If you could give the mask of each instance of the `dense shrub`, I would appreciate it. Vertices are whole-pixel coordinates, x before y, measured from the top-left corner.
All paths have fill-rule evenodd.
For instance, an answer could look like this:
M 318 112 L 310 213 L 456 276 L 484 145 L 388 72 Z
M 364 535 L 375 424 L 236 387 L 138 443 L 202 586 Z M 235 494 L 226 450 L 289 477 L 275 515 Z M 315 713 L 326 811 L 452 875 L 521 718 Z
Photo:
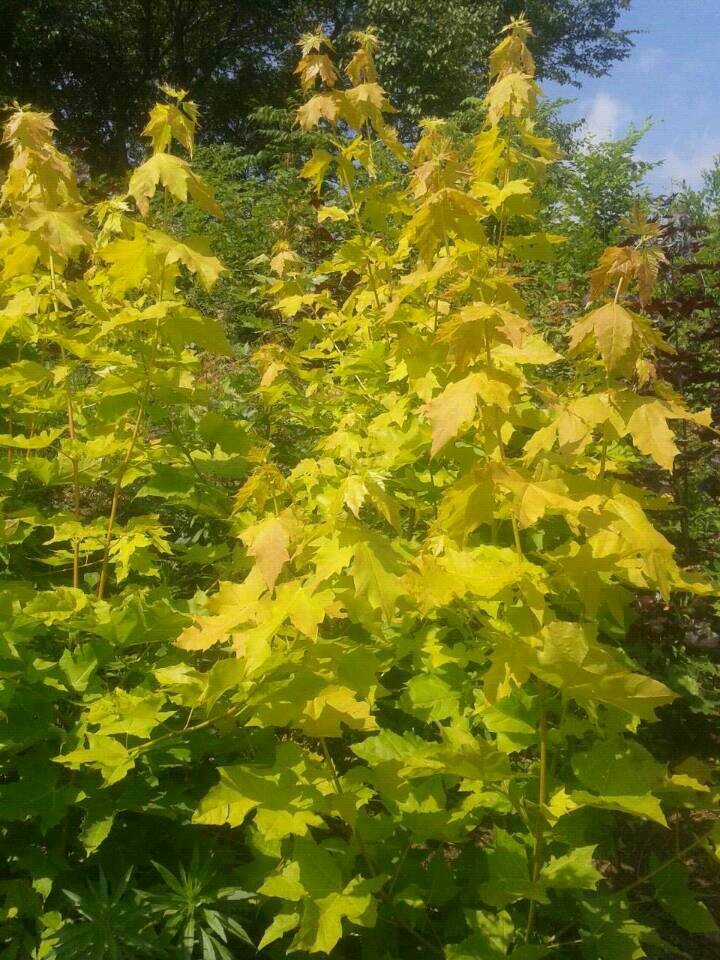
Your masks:
M 523 300 L 524 269 L 550 260 L 564 238 L 538 229 L 535 187 L 559 153 L 532 120 L 537 91 L 526 22 L 515 20 L 491 55 L 485 122 L 468 157 L 457 154 L 443 121 L 427 120 L 412 152 L 398 140 L 374 66 L 375 33 L 359 33 L 344 85 L 322 32 L 302 39 L 300 128 L 318 134 L 303 169 L 323 236 L 278 225 L 273 251 L 252 266 L 276 321 L 252 357 L 231 344 L 222 325 L 187 304 L 190 277 L 212 287 L 224 268 L 201 244 L 169 230 L 184 222 L 205 234 L 221 209 L 190 163 L 197 108 L 170 88 L 147 124 L 152 156 L 132 173 L 126 194 L 84 207 L 69 161 L 54 147 L 50 117 L 20 108 L 5 126 L 12 157 L 3 191 L 0 409 L 3 417 L 2 756 L 3 957 L 218 957 L 327 953 L 346 958 L 631 958 L 671 951 L 691 934 L 699 952 L 717 930 L 712 914 L 687 886 L 708 883 L 718 842 L 716 773 L 708 762 L 652 736 L 654 722 L 678 695 L 645 671 L 628 636 L 642 602 L 709 596 L 711 585 L 677 563 L 673 545 L 650 521 L 672 502 L 641 483 L 648 464 L 671 472 L 677 451 L 671 424 L 707 429 L 709 414 L 692 412 L 658 370 L 670 346 L 644 313 L 664 258 L 659 229 L 636 208 L 625 227 L 630 243 L 606 249 L 591 276 L 591 309 L 551 343 L 534 328 Z M 173 208 L 188 200 L 200 211 L 185 219 Z

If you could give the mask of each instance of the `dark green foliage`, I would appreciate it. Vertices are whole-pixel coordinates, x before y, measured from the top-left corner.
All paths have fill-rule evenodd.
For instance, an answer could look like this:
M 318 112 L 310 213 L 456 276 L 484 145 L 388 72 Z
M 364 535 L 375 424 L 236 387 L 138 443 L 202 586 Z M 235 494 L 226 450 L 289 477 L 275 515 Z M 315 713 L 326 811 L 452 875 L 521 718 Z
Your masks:
M 322 22 L 343 48 L 349 31 L 376 22 L 385 45 L 382 64 L 385 84 L 393 97 L 407 105 L 406 115 L 415 120 L 428 113 L 446 115 L 484 85 L 486 59 L 498 29 L 512 16 L 527 8 L 537 33 L 534 49 L 542 75 L 565 81 L 583 74 L 599 75 L 631 50 L 629 33 L 615 30 L 616 21 L 627 0 L 425 0 L 225 0 L 7 0 L 3 1 L 0 37 L 0 96 L 31 102 L 62 117 L 63 137 L 94 170 L 122 170 L 136 153 L 136 135 L 162 81 L 188 89 L 203 106 L 204 139 L 247 145 L 253 138 L 245 120 L 257 106 L 281 106 L 294 86 L 295 42 L 299 34 Z
M 484 81 L 487 58 L 497 33 L 507 20 L 524 12 L 532 23 L 535 35 L 531 45 L 540 77 L 569 83 L 582 74 L 600 75 L 606 72 L 611 64 L 626 57 L 632 46 L 630 33 L 614 29 L 620 10 L 628 6 L 628 0 L 483 0 L 428 0 L 422 3 L 411 0 L 365 0 L 364 13 L 367 22 L 377 25 L 383 44 L 378 57 L 385 83 L 398 102 L 409 105 L 404 113 L 412 119 L 430 115 L 446 116 L 458 107 L 464 98 L 478 94 Z

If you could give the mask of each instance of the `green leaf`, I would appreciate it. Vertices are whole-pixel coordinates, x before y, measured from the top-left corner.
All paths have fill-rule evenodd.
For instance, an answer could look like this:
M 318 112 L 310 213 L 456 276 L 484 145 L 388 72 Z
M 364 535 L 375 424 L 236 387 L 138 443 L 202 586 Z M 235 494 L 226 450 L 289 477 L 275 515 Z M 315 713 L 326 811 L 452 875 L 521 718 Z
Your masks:
M 679 926 L 694 934 L 710 934 L 718 931 L 718 925 L 705 904 L 695 898 L 688 886 L 688 871 L 681 863 L 675 862 L 661 869 L 652 879 L 658 901 Z M 653 855 L 650 862 L 651 871 L 659 867 L 658 859 Z
M 572 755 L 571 759 L 573 770 L 582 784 L 594 792 L 573 791 L 570 796 L 575 803 L 590 805 L 617 810 L 644 817 L 666 826 L 666 820 L 658 800 L 652 793 L 664 784 L 666 773 L 665 767 L 657 762 L 640 744 L 630 740 L 615 738 L 604 741 L 597 741 L 589 751 Z
M 583 889 L 594 890 L 602 876 L 595 866 L 593 860 L 594 846 L 583 846 L 574 849 L 568 853 L 558 857 L 552 856 L 541 870 L 541 878 L 548 887 L 559 889 Z
M 54 758 L 55 762 L 65 765 L 75 770 L 79 770 L 86 766 L 100 772 L 106 787 L 123 779 L 134 766 L 134 759 L 125 747 L 118 741 L 111 737 L 90 733 L 86 735 L 87 747 L 78 749 Z
M 73 689 L 79 692 L 85 691 L 92 676 L 98 666 L 98 662 L 95 650 L 91 644 L 83 644 L 74 650 L 66 649 L 58 661 L 60 668 Z
M 258 891 L 264 895 L 303 903 L 302 914 L 297 932 L 289 948 L 289 952 L 304 950 L 311 953 L 320 952 L 329 953 L 342 936 L 342 922 L 345 918 L 355 925 L 374 926 L 376 917 L 376 907 L 373 895 L 385 881 L 382 876 L 369 880 L 358 876 L 343 886 L 341 873 L 329 852 L 322 846 L 317 845 L 310 836 L 296 838 L 293 848 L 292 860 L 284 866 L 280 874 L 269 877 Z M 275 928 L 271 928 L 273 940 L 295 926 L 293 912 Z
M 408 682 L 405 692 L 398 701 L 401 708 L 423 720 L 429 722 L 457 717 L 459 713 L 459 698 L 457 692 L 439 676 L 435 675 L 420 674 L 414 677 Z
M 368 542 L 359 541 L 353 549 L 353 559 L 351 569 L 357 595 L 366 598 L 373 609 L 379 610 L 387 621 L 391 620 L 394 614 L 398 598 L 405 590 L 397 574 L 398 561 L 387 543 L 375 534 Z
M 486 852 L 486 859 L 489 879 L 481 883 L 478 889 L 479 895 L 485 903 L 495 907 L 503 907 L 521 898 L 533 899 L 543 903 L 548 903 L 544 882 L 532 882 L 529 871 L 528 848 L 514 838 L 506 830 L 496 827 L 493 832 L 492 844 Z
M 588 752 L 574 754 L 571 759 L 573 770 L 583 786 L 599 794 L 606 796 L 629 795 L 643 795 L 660 787 L 664 782 L 666 775 L 666 767 L 657 762 L 647 750 L 635 741 L 621 738 L 613 738 L 606 740 L 597 740 Z
M 254 813 L 256 824 L 265 837 L 279 839 L 293 835 L 307 835 L 310 827 L 321 827 L 324 821 L 313 808 L 318 804 L 321 796 L 314 782 L 316 778 L 322 783 L 325 778 L 307 763 L 300 748 L 290 742 L 278 747 L 275 763 L 270 767 L 239 765 L 219 768 L 220 780 L 203 798 L 193 816 L 193 822 L 203 824 L 240 826 L 249 814 Z

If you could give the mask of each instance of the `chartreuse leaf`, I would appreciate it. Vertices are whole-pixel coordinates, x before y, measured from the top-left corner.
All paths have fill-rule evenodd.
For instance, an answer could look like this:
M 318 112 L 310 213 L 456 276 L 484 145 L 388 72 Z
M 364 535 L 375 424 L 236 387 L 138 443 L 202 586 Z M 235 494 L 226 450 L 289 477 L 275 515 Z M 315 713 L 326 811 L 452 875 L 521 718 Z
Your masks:
M 506 956 L 515 935 L 515 926 L 509 913 L 504 910 L 493 912 L 468 909 L 465 913 L 467 924 L 474 932 L 461 943 L 445 945 L 445 956 L 450 960 L 476 960 L 483 957 L 493 958 Z
M 65 765 L 74 770 L 79 770 L 86 766 L 90 769 L 100 771 L 106 787 L 123 779 L 134 766 L 134 760 L 128 749 L 117 740 L 112 737 L 100 734 L 87 733 L 86 738 L 86 746 L 54 758 L 55 762 Z
M 62 782 L 59 769 L 47 766 L 46 757 L 35 751 L 29 753 L 25 761 L 20 763 L 17 769 L 18 780 L 0 785 L 0 820 L 7 822 L 22 822 L 36 818 L 44 833 L 62 821 L 69 807 L 82 798 L 82 792 L 77 786 Z
M 659 802 L 652 792 L 663 785 L 666 774 L 664 766 L 656 762 L 646 749 L 634 741 L 617 738 L 597 741 L 589 751 L 572 755 L 573 771 L 582 785 L 590 791 L 572 791 L 571 798 L 574 802 L 612 809 L 651 819 L 666 827 L 666 820 Z
M 324 682 L 322 677 L 314 673 L 301 671 L 285 684 L 280 684 L 270 691 L 270 695 L 255 711 L 253 719 L 268 725 L 291 726 L 315 737 L 341 737 L 344 727 L 364 731 L 375 730 L 377 725 L 371 714 L 371 704 L 349 687 Z
M 321 803 L 322 790 L 327 788 L 329 775 L 308 758 L 299 747 L 290 742 L 278 747 L 274 764 L 268 767 L 246 764 L 219 768 L 220 780 L 201 801 L 193 816 L 193 822 L 203 824 L 228 824 L 239 827 L 249 814 L 253 814 L 257 828 L 267 837 L 279 839 L 291 835 L 306 835 L 311 826 L 319 827 L 324 823 L 315 808 Z
M 414 677 L 409 681 L 405 692 L 398 702 L 402 708 L 424 720 L 429 721 L 441 720 L 457 717 L 459 713 L 458 693 L 438 675 L 419 675 Z
M 91 644 L 85 644 L 72 651 L 68 649 L 64 651 L 58 662 L 71 687 L 78 692 L 83 692 L 87 687 L 90 680 L 98 665 L 96 652 Z
M 185 650 L 205 650 L 217 643 L 226 640 L 233 631 L 245 623 L 252 621 L 257 602 L 267 586 L 265 576 L 258 564 L 251 572 L 242 584 L 224 583 L 208 602 L 208 616 L 202 615 L 197 617 L 194 624 L 183 631 L 175 642 Z
M 89 601 L 87 595 L 79 589 L 68 587 L 59 587 L 54 590 L 38 593 L 24 608 L 25 614 L 49 626 L 69 619 L 87 607 Z
M 543 645 L 529 652 L 528 668 L 539 677 L 562 691 L 564 696 L 574 699 L 581 704 L 604 703 L 633 715 L 649 720 L 654 719 L 656 708 L 671 702 L 676 697 L 667 687 L 655 680 L 632 672 L 623 666 L 611 649 L 594 640 L 593 626 L 564 622 L 554 622 L 542 631 Z
M 258 891 L 263 895 L 301 903 L 302 907 L 297 931 L 287 952 L 300 951 L 330 953 L 342 935 L 343 919 L 354 925 L 373 927 L 376 921 L 376 901 L 373 895 L 383 886 L 385 879 L 382 875 L 367 880 L 359 876 L 344 885 L 340 870 L 326 848 L 318 844 L 309 836 L 296 838 L 293 847 L 292 859 L 282 869 L 280 873 L 269 876 Z M 291 913 L 278 923 L 273 923 L 262 940 L 266 943 L 278 938 L 286 930 L 295 929 L 295 914 Z
M 186 202 L 189 195 L 202 209 L 215 216 L 222 216 L 222 211 L 209 190 L 191 169 L 189 164 L 181 158 L 168 153 L 156 153 L 134 171 L 130 180 L 128 192 L 135 200 L 141 213 L 145 216 L 149 209 L 149 202 L 155 194 L 158 185 L 164 187 L 177 201 Z
M 631 960 L 635 957 L 641 958 L 646 952 L 643 948 L 643 941 L 652 934 L 651 928 L 633 919 L 625 899 L 609 895 L 599 896 L 589 899 L 584 899 L 581 903 L 579 920 L 581 925 L 584 947 L 591 951 L 590 955 L 609 960 Z
M 592 312 L 583 323 L 591 326 L 608 373 L 613 374 L 629 374 L 634 369 L 635 357 L 631 352 L 634 330 L 633 317 L 624 307 L 616 302 L 611 302 Z
M 493 704 L 485 703 L 480 704 L 476 712 L 486 729 L 496 735 L 496 741 L 499 749 L 506 753 L 512 753 L 526 749 L 536 742 L 538 719 L 537 704 L 529 697 L 518 691 L 514 691 L 510 696 L 497 701 Z
M 544 880 L 536 881 L 531 880 L 527 847 L 504 830 L 496 827 L 493 833 L 492 844 L 486 854 L 488 880 L 480 884 L 478 891 L 483 901 L 492 906 L 501 907 L 521 898 L 548 903 Z
M 431 454 L 435 454 L 459 433 L 461 428 L 472 420 L 475 414 L 478 391 L 475 376 L 469 376 L 464 379 L 451 384 L 437 397 L 425 407 L 425 413 L 431 424 L 432 438 Z
M 258 949 L 260 950 L 281 938 L 287 933 L 293 931 L 299 926 L 301 917 L 300 912 L 296 911 L 291 908 L 287 908 L 276 913 L 271 924 L 265 931 L 258 945 Z
M 173 711 L 161 709 L 166 705 L 165 696 L 161 694 L 135 694 L 117 689 L 104 696 L 91 702 L 86 714 L 86 723 L 97 725 L 102 735 L 125 734 L 143 739 L 148 738 L 155 727 L 171 716 Z
M 559 889 L 583 889 L 594 890 L 602 876 L 593 861 L 594 846 L 577 847 L 568 853 L 558 857 L 554 856 L 543 866 L 540 877 L 547 887 Z
M 661 466 L 668 470 L 672 470 L 675 457 L 680 452 L 674 440 L 674 436 L 667 423 L 669 411 L 667 407 L 658 400 L 650 400 L 637 406 L 627 422 L 627 428 L 639 450 L 650 456 Z
M 394 613 L 398 598 L 405 591 L 402 582 L 398 576 L 399 562 L 385 539 L 376 534 L 370 537 L 368 542 L 357 542 L 353 548 L 353 558 L 351 569 L 357 595 L 366 598 L 372 608 L 379 611 L 386 620 L 390 620 Z
M 0 446 L 17 449 L 32 450 L 38 450 L 45 449 L 50 446 L 65 432 L 63 428 L 55 428 L 38 432 L 32 436 L 27 436 L 21 433 L 12 435 L 8 434 L 0 434 Z
M 193 102 L 186 100 L 184 91 L 173 91 L 168 87 L 164 87 L 163 92 L 175 99 L 175 103 L 157 103 L 150 112 L 149 119 L 141 134 L 151 139 L 154 153 L 159 153 L 167 149 L 175 138 L 192 156 L 198 115 L 198 108 Z
M 510 767 L 506 758 L 485 741 L 477 739 L 460 727 L 443 728 L 443 743 L 425 741 L 409 733 L 400 736 L 387 730 L 353 747 L 353 752 L 368 763 L 370 769 L 369 782 L 376 783 L 383 798 L 414 831 L 426 837 L 451 838 L 462 828 L 468 816 L 472 817 L 474 806 L 469 803 L 454 816 L 448 817 L 446 797 L 441 787 L 440 776 L 452 776 L 468 781 L 467 790 L 471 791 L 478 784 L 506 779 L 510 774 Z
M 179 351 L 190 344 L 195 344 L 210 353 L 227 356 L 232 354 L 232 347 L 220 323 L 202 316 L 201 312 L 182 307 L 173 309 L 159 329 L 162 339 Z M 193 272 L 202 271 L 201 262 L 186 255 L 182 260 Z

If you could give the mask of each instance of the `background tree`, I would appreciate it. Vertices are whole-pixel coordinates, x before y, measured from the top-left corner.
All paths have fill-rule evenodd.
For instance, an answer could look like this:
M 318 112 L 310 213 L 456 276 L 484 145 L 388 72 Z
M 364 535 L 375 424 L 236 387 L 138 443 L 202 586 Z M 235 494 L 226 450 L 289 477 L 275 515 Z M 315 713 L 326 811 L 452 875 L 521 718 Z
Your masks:
M 600 76 L 607 72 L 612 64 L 625 58 L 632 48 L 631 33 L 614 29 L 621 11 L 629 7 L 630 0 L 430 0 L 419 5 L 413 0 L 367 0 L 362 6 L 366 21 L 376 25 L 383 42 L 378 58 L 385 85 L 399 102 L 405 104 L 404 113 L 412 119 L 432 114 L 444 116 L 458 108 L 463 99 L 476 94 L 485 76 L 487 59 L 497 33 L 509 17 L 525 12 L 535 28 L 531 45 L 539 77 L 572 83 L 579 75 Z
M 221 0 L 73 0 L 1 0 L 3 30 L 0 39 L 0 94 L 52 110 L 68 143 L 82 149 L 84 158 L 96 169 L 122 168 L 127 163 L 129 145 L 162 81 L 190 89 L 203 108 L 205 139 L 244 143 L 253 135 L 245 120 L 256 105 L 281 105 L 293 88 L 294 42 L 299 33 L 321 22 L 339 45 L 352 29 L 375 22 L 383 39 L 382 68 L 384 83 L 392 98 L 406 104 L 410 122 L 427 113 L 446 115 L 483 85 L 486 59 L 495 33 L 510 16 L 526 8 L 536 27 L 534 50 L 541 76 L 569 81 L 581 74 L 599 75 L 628 54 L 632 44 L 628 32 L 614 29 L 619 15 L 630 0 L 527 0 L 429 0 L 421 5 L 409 0 Z

